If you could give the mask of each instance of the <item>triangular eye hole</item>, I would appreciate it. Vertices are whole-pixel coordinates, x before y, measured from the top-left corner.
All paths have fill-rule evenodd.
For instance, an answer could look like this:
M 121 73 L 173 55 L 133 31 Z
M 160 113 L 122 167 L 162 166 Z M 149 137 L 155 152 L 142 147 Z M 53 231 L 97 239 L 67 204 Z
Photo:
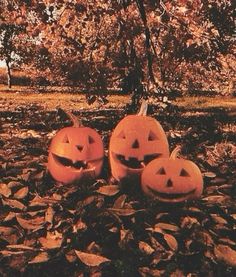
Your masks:
M 84 147 L 80 145 L 78 145 L 76 146 L 79 151 L 81 152 L 82 151 Z
M 69 143 L 69 140 L 67 135 L 66 134 L 62 141 L 64 143 Z
M 89 136 L 88 135 L 88 140 L 89 144 L 91 144 L 95 143 L 95 141 L 93 137 Z
M 139 143 L 137 139 L 133 142 L 132 147 L 134 149 L 140 148 L 139 147 Z
M 163 167 L 159 169 L 156 174 L 163 175 L 167 174 L 166 173 L 165 169 Z
M 151 141 L 158 140 L 158 138 L 155 133 L 154 134 L 151 130 L 148 137 L 148 141 Z
M 119 138 L 126 139 L 126 137 L 124 131 L 121 131 L 118 136 Z
M 180 174 L 180 176 L 185 177 L 189 177 L 190 176 L 188 172 L 184 169 L 181 169 Z

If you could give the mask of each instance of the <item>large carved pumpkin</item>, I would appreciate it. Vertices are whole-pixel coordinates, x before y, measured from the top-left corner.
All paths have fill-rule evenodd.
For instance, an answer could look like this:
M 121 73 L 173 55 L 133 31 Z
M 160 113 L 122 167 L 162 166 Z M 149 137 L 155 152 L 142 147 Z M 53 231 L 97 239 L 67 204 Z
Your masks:
M 169 158 L 164 158 L 156 159 L 149 163 L 147 167 L 144 170 L 141 179 L 141 185 L 143 190 L 146 194 L 159 200 L 165 202 L 181 202 L 189 199 L 193 199 L 198 198 L 202 194 L 203 188 L 203 179 L 200 170 L 196 164 L 191 161 L 185 159 L 175 158 L 180 150 L 180 147 L 176 147 Z
M 124 178 L 137 177 L 139 178 L 143 170 L 148 163 L 155 158 L 165 157 L 169 157 L 169 148 L 167 139 L 163 129 L 157 120 L 146 115 L 147 108 L 137 115 L 129 115 L 122 119 L 115 128 L 110 139 L 109 150 L 109 158 L 112 174 L 115 179 L 119 181 L 123 180 Z
M 100 173 L 102 168 L 104 153 L 103 143 L 101 137 L 95 130 L 88 127 L 81 126 L 78 121 L 71 113 L 67 112 L 68 116 L 73 120 L 73 126 L 64 128 L 59 131 L 52 140 L 49 150 L 48 163 L 48 169 L 50 173 L 55 180 L 66 184 L 81 180 L 83 177 L 88 178 L 93 178 L 97 177 Z

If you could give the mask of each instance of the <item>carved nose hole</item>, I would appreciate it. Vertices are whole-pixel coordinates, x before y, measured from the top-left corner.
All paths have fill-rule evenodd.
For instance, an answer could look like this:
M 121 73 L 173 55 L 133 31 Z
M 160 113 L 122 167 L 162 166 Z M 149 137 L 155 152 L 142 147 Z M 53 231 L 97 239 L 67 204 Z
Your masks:
M 173 185 L 173 183 L 171 179 L 168 179 L 167 183 L 166 184 L 167 187 L 172 187 Z
M 132 148 L 136 149 L 134 148 L 139 148 L 139 143 L 137 139 L 133 142 L 132 147 Z
M 81 152 L 82 151 L 84 147 L 79 145 L 77 145 L 77 149 Z

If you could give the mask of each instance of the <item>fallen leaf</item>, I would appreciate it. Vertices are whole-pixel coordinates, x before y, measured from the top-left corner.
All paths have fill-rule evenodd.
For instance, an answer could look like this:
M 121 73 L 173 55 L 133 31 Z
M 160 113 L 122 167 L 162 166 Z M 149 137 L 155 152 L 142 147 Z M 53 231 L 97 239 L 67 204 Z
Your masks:
M 213 202 L 214 204 L 217 203 L 227 202 L 230 198 L 230 197 L 223 195 L 213 195 L 205 197 L 201 200 L 207 201 L 207 202 L 212 204 Z
M 216 214 L 210 214 L 212 218 L 216 223 L 221 224 L 227 224 L 228 223 L 225 219 L 220 216 Z
M 8 185 L 4 183 L 0 183 L 0 195 L 3 195 L 5 197 L 9 197 L 11 194 L 11 189 L 7 186 Z
M 130 209 L 124 209 L 126 208 L 122 209 L 118 209 L 110 208 L 108 210 L 115 213 L 120 216 L 129 216 L 134 215 L 137 211 L 138 210 Z
M 155 250 L 147 243 L 143 241 L 140 241 L 139 244 L 139 249 L 140 249 L 142 253 L 149 255 L 151 255 Z
M 38 181 L 42 180 L 42 179 L 44 175 L 45 171 L 43 171 L 45 170 L 41 171 L 35 174 L 32 178 L 34 180 L 38 180 Z
M 59 201 L 62 200 L 62 196 L 60 194 L 54 193 L 53 192 L 52 198 L 53 196 L 53 200 Z
M 72 250 L 68 251 L 65 255 L 65 256 L 68 262 L 72 263 L 76 261 L 77 259 L 77 257 L 74 250 Z
M 127 197 L 128 196 L 124 194 L 120 196 L 115 200 L 113 207 L 113 208 L 118 209 L 116 208 L 120 209 L 123 208 Z
M 158 239 L 156 239 L 152 236 L 151 235 L 149 236 L 152 247 L 157 251 L 163 250 L 164 252 L 165 250 L 162 244 L 161 244 L 156 240 Z
M 13 197 L 17 199 L 24 199 L 27 195 L 29 191 L 28 187 L 24 187 L 20 189 L 14 194 L 14 196 Z
M 59 201 L 60 200 L 49 197 L 41 197 L 38 195 L 37 194 L 33 200 L 32 199 L 29 206 L 31 207 L 35 207 L 38 206 L 42 207 L 46 206 L 50 204 L 58 203 Z
M 87 206 L 94 202 L 96 198 L 93 194 L 92 196 L 89 196 L 82 201 L 81 201 L 83 206 Z
M 236 219 L 236 214 L 231 214 L 231 216 L 235 221 Z
M 27 263 L 32 264 L 47 262 L 50 258 L 47 252 L 42 252 L 40 253 L 36 256 L 30 261 Z
M 28 182 L 31 174 L 31 171 L 29 171 L 20 175 L 22 180 L 26 182 Z
M 110 262 L 110 260 L 105 257 L 98 255 L 87 253 L 76 250 L 75 251 L 75 252 L 77 256 L 85 265 L 90 266 L 98 266 L 103 263 L 108 262 Z
M 163 276 L 164 272 L 164 270 L 153 269 L 146 267 L 141 267 L 143 268 L 139 268 L 139 272 L 142 277 L 148 277 L 148 276 L 152 277 L 156 276 L 154 277 L 159 277 Z
M 159 223 L 155 224 L 154 230 L 156 228 L 160 228 L 160 229 L 169 231 L 178 232 L 180 230 L 178 226 L 176 225 L 171 224 L 167 223 Z
M 14 245 L 7 245 L 7 248 L 9 249 L 13 249 L 28 250 L 35 250 L 35 248 L 28 246 L 27 246 L 23 244 L 16 244 Z
M 133 235 L 131 230 L 127 229 L 121 229 L 120 232 L 120 240 L 122 241 L 126 239 L 131 240 L 129 239 L 133 239 Z
M 18 215 L 17 217 L 16 215 L 17 220 L 21 227 L 27 230 L 36 230 L 41 229 L 45 222 L 45 218 L 43 217 L 38 217 L 34 219 L 27 219 L 27 220 L 23 218 Z
M 164 234 L 164 233 L 163 229 L 162 229 L 158 227 L 153 227 L 155 228 L 146 228 L 147 231 L 151 231 L 151 232 Z
M 0 250 L 0 254 L 2 254 L 4 256 L 21 255 L 24 254 L 24 251 L 14 251 L 6 250 L 2 250 L 1 252 Z
M 117 194 L 120 190 L 119 186 L 115 185 L 106 185 L 108 186 L 103 186 L 98 189 L 97 192 L 103 195 L 109 196 L 113 196 Z
M 47 209 L 43 208 L 42 209 L 34 211 L 30 212 L 32 211 L 27 212 L 27 216 L 28 215 L 33 218 L 38 217 L 36 216 L 41 216 L 45 215 L 46 210 Z
M 51 224 L 52 225 L 55 212 L 53 208 L 50 206 L 49 206 L 46 211 L 45 214 L 45 222 L 47 222 Z
M 77 233 L 79 231 L 85 230 L 87 229 L 87 225 L 80 219 L 73 225 L 73 233 Z
M 212 184 L 219 185 L 226 183 L 228 181 L 224 178 L 217 177 L 213 179 L 209 182 Z
M 100 246 L 94 241 L 93 241 L 86 247 L 86 251 L 90 253 L 100 253 L 102 250 Z
M 54 239 L 41 237 L 41 238 L 38 239 L 44 249 L 53 249 L 60 248 L 62 243 L 62 239 L 58 240 L 56 240 Z
M 2 199 L 2 202 L 4 206 L 9 206 L 11 208 L 20 210 L 24 211 L 22 210 L 26 210 L 26 206 L 24 204 L 17 200 L 9 199 Z
M 0 227 L 0 237 L 1 239 L 6 241 L 10 244 L 16 244 L 18 241 L 21 235 L 18 231 L 17 229 L 9 227 L 1 226 Z
M 221 238 L 220 237 L 219 242 L 223 242 L 222 243 L 234 246 L 236 246 L 236 241 L 233 241 L 228 238 Z
M 168 216 L 168 213 L 166 212 L 162 212 L 161 214 L 161 212 L 156 215 L 156 220 L 158 220 L 162 217 Z
M 202 239 L 205 245 L 208 246 L 213 246 L 214 244 L 214 242 L 210 234 L 206 232 L 201 232 L 199 235 Z
M 44 249 L 53 249 L 60 248 L 63 240 L 63 238 L 62 234 L 56 231 L 54 232 L 48 232 L 46 238 L 44 237 L 42 237 L 38 239 L 41 244 L 42 245 Z
M 174 236 L 173 236 L 169 234 L 164 234 L 163 238 L 164 238 L 170 249 L 174 251 L 177 251 L 178 247 L 178 243 Z
M 3 221 L 5 222 L 10 221 L 16 217 L 16 213 L 14 212 L 9 212 L 7 216 L 5 217 Z
M 18 181 L 10 181 L 8 184 L 8 186 L 10 189 L 13 188 L 21 187 L 22 185 L 22 183 Z
M 217 259 L 224 262 L 230 266 L 235 267 L 236 267 L 236 251 L 234 250 L 230 247 L 226 245 L 220 244 L 214 247 L 214 253 Z
M 15 232 L 15 229 L 11 227 L 0 226 L 0 235 L 9 235 Z
M 204 177 L 211 178 L 215 178 L 216 176 L 217 175 L 213 172 L 204 172 L 203 175 Z
M 181 225 L 180 225 L 182 229 L 190 229 L 194 227 L 192 226 L 200 225 L 200 224 L 196 218 L 194 217 L 186 216 L 182 218 L 181 221 Z

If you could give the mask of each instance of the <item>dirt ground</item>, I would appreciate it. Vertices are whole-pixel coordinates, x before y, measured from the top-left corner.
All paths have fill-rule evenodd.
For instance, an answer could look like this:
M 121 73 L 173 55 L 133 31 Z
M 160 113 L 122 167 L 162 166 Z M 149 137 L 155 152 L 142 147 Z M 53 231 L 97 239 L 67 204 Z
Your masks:
M 195 162 L 201 170 L 204 181 L 204 189 L 201 198 L 174 205 L 162 203 L 148 198 L 141 190 L 139 184 L 134 182 L 118 183 L 112 180 L 108 158 L 108 151 L 110 136 L 118 122 L 129 113 L 127 96 L 108 96 L 109 103 L 104 104 L 98 101 L 91 105 L 86 104 L 84 95 L 12 93 L 4 92 L 0 94 L 0 276 L 122 276 L 126 277 L 147 276 L 220 276 L 235 277 L 236 257 L 235 228 L 236 224 L 236 155 L 235 110 L 233 101 L 229 100 L 230 104 L 209 106 L 205 105 L 186 106 L 169 104 L 165 108 L 155 105 L 150 105 L 149 114 L 160 122 L 166 134 L 171 150 L 177 145 L 181 146 L 181 156 Z M 88 180 L 79 184 L 64 185 L 56 182 L 47 171 L 48 150 L 51 140 L 59 129 L 72 124 L 61 109 L 70 110 L 81 119 L 84 125 L 94 128 L 101 134 L 105 148 L 104 166 L 101 175 L 95 180 Z

